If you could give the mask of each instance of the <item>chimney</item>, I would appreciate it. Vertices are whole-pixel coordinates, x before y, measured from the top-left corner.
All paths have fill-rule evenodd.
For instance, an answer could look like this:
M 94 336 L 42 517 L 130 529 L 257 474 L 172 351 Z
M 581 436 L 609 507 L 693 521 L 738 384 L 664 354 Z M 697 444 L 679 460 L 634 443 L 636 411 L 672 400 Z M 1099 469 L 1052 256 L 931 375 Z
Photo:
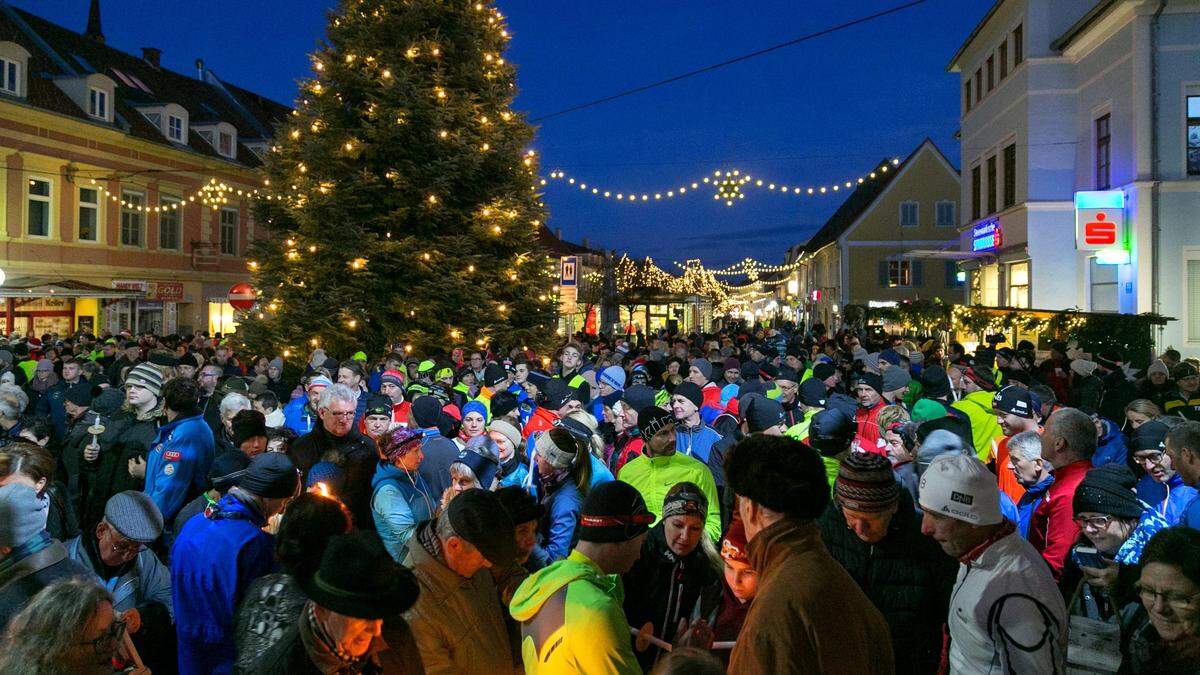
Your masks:
M 86 30 L 84 35 L 103 43 L 105 42 L 105 38 L 102 32 L 101 23 L 100 5 L 99 0 L 91 0 L 90 5 Z
M 153 47 L 142 47 L 142 59 L 155 68 L 160 68 L 160 62 L 162 51 L 161 49 Z
M 197 69 L 197 78 L 203 82 L 206 78 L 206 72 L 205 65 L 203 60 L 199 58 L 195 60 L 195 66 Z

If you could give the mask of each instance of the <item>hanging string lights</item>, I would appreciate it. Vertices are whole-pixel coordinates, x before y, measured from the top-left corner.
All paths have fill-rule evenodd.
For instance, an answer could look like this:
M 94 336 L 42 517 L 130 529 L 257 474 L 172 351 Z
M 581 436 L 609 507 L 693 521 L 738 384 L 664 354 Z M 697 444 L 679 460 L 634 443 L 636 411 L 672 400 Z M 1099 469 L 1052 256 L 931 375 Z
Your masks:
M 129 200 L 109 190 L 95 178 L 90 179 L 90 184 L 103 195 L 124 208 L 139 212 L 158 213 L 177 210 L 189 203 L 199 203 L 215 210 L 230 204 L 230 197 L 249 198 L 260 197 L 258 189 L 245 189 L 235 188 L 213 177 L 192 193 L 171 201 L 154 206 L 139 203 L 133 200 Z

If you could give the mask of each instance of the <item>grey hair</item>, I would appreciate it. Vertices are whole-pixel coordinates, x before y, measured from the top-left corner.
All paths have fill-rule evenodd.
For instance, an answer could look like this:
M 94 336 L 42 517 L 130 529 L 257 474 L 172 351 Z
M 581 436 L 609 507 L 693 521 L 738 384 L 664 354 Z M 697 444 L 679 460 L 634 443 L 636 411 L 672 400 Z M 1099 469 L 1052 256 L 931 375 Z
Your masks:
M 1089 459 L 1094 455 L 1097 445 L 1097 434 L 1095 424 L 1090 416 L 1076 408 L 1062 408 L 1051 415 L 1047 422 L 1047 431 L 1064 440 L 1070 452 L 1079 459 Z
M 222 419 L 230 417 L 238 411 L 252 409 L 252 404 L 247 397 L 239 393 L 232 392 L 225 395 L 222 399 L 219 405 L 219 414 Z
M 1040 435 L 1035 431 L 1025 431 L 1012 436 L 1009 440 L 1007 446 L 1011 455 L 1019 459 L 1026 461 L 1041 459 L 1042 448 Z
M 0 417 L 12 420 L 18 419 L 23 412 L 28 406 L 29 400 L 28 395 L 19 387 L 14 384 L 0 384 Z
M 52 584 L 39 591 L 20 612 L 12 618 L 0 644 L 0 673 L 26 673 L 34 675 L 49 675 L 71 671 L 75 665 L 65 661 L 65 656 L 71 653 L 73 645 L 104 602 L 113 603 L 112 594 L 92 580 L 71 579 Z
M 458 536 L 451 523 L 448 513 L 448 509 L 443 509 L 436 519 L 435 526 L 435 534 L 440 541 L 444 542 L 453 537 Z
M 358 393 L 346 385 L 342 384 L 336 384 L 327 387 L 321 392 L 318 402 L 318 410 L 323 409 L 328 409 L 335 400 L 345 402 L 353 405 L 357 405 Z

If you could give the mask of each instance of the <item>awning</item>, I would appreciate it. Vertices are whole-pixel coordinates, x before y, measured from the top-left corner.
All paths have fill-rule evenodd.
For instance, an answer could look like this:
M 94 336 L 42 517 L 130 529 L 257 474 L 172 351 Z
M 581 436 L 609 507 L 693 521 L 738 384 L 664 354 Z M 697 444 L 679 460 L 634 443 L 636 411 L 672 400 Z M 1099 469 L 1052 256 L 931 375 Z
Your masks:
M 145 297 L 145 291 L 135 290 L 107 288 L 74 280 L 48 280 L 31 277 L 20 277 L 6 280 L 0 288 L 0 298 L 50 298 L 54 297 L 75 298 L 124 299 L 139 299 Z
M 902 258 L 953 260 L 957 261 L 981 259 L 994 258 L 996 253 L 995 251 L 980 252 L 972 252 L 953 249 L 949 250 L 936 249 L 934 250 L 913 250 L 904 252 L 898 256 Z

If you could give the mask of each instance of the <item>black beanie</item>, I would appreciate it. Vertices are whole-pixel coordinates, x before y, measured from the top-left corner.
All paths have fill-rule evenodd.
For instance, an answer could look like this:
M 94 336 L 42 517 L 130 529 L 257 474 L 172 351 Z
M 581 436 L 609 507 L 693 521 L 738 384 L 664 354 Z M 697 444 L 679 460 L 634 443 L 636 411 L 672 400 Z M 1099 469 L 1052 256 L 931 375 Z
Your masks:
M 264 414 L 256 410 L 240 410 L 231 421 L 231 426 L 234 447 L 238 447 L 247 440 L 257 437 L 267 437 Z
M 1130 469 L 1122 464 L 1107 464 L 1088 471 L 1076 490 L 1073 499 L 1073 509 L 1076 514 L 1085 512 L 1105 514 L 1119 518 L 1132 519 L 1140 517 L 1144 509 L 1135 492 L 1137 480 Z
M 648 510 L 643 496 L 631 485 L 619 480 L 604 483 L 591 490 L 583 503 L 578 528 L 579 540 L 600 543 L 618 543 L 631 540 L 647 531 L 655 518 Z
M 283 453 L 269 452 L 258 455 L 252 459 L 244 475 L 236 482 L 237 486 L 256 496 L 268 498 L 287 498 L 295 495 L 300 486 L 300 474 L 290 459 Z
M 514 410 L 518 407 L 518 400 L 516 395 L 506 390 L 495 393 L 490 402 L 490 411 L 493 418 L 501 417 Z
M 742 396 L 738 403 L 740 416 L 747 424 L 751 433 L 760 432 L 780 424 L 784 419 L 784 412 L 781 404 L 777 401 L 768 398 L 760 394 L 754 393 Z
M 237 484 L 248 468 L 251 460 L 244 452 L 225 452 L 217 456 L 213 461 L 208 474 L 208 479 L 213 489 L 223 494 L 231 487 Z
M 951 385 L 947 373 L 941 366 L 935 365 L 930 365 L 923 369 L 921 377 L 922 391 L 923 396 L 934 399 L 950 396 L 951 392 Z
M 437 427 L 442 405 L 435 396 L 425 395 L 416 398 L 413 402 L 411 409 L 413 420 L 419 427 L 424 428 Z
M 834 375 L 837 371 L 833 364 L 826 362 L 819 362 L 813 366 L 812 373 L 812 377 L 818 380 L 822 381 Z
M 871 372 L 864 372 L 858 381 L 858 384 L 864 384 L 875 390 L 877 393 L 882 394 L 884 390 L 883 381 L 881 375 Z
M 693 382 L 685 381 L 677 385 L 672 395 L 680 396 L 690 401 L 698 408 L 702 407 L 703 401 L 703 396 L 701 388 Z

